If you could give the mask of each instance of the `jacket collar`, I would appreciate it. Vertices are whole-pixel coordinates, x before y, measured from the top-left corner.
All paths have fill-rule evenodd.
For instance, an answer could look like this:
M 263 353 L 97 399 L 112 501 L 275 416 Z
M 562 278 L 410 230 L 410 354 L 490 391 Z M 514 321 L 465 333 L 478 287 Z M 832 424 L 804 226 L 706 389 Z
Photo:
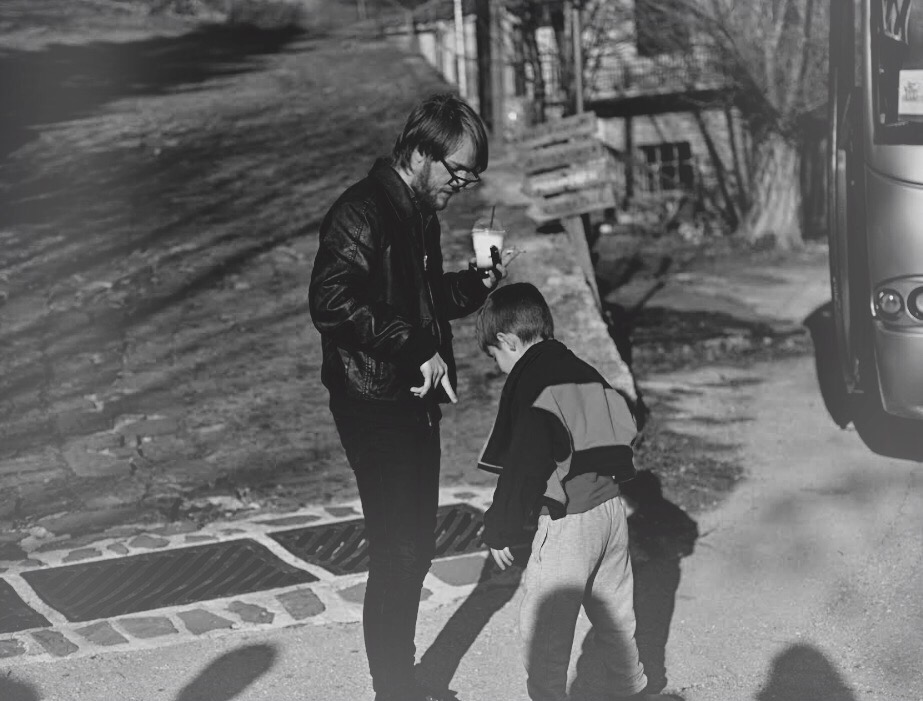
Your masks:
M 405 221 L 418 214 L 420 210 L 413 196 L 413 192 L 396 171 L 392 161 L 387 158 L 378 158 L 369 173 L 369 177 L 375 181 L 384 191 L 392 207 L 400 220 Z
M 552 338 L 538 342 L 530 347 L 516 363 L 508 377 L 501 394 L 512 394 L 518 385 L 521 376 L 527 367 L 547 357 L 553 365 L 561 353 L 567 350 L 566 346 L 558 340 Z

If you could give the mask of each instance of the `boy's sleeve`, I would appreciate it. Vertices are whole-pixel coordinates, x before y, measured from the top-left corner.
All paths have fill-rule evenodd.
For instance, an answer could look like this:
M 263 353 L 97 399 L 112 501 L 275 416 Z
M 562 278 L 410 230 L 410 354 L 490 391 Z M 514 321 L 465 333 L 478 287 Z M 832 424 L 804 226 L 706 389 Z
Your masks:
M 556 469 L 555 454 L 555 436 L 560 434 L 563 428 L 558 420 L 546 411 L 530 407 L 523 411 L 514 419 L 507 463 L 500 474 L 491 506 L 485 514 L 482 541 L 495 550 L 523 542 L 526 528 L 540 499 L 545 492 L 548 480 Z

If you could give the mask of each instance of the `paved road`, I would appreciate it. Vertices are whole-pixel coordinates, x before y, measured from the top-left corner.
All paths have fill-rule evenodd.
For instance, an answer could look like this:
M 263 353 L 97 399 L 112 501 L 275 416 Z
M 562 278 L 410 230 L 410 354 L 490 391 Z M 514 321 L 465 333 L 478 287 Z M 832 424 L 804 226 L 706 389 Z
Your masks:
M 670 394 L 689 419 L 679 419 L 678 429 L 700 433 L 722 444 L 738 444 L 749 474 L 723 506 L 698 519 L 699 537 L 692 554 L 680 561 L 681 575 L 665 653 L 669 687 L 689 701 L 923 700 L 921 602 L 918 587 L 923 578 L 923 474 L 921 464 L 872 455 L 854 431 L 837 429 L 819 396 L 812 359 L 804 358 L 747 369 L 717 368 L 654 378 L 645 390 Z M 184 637 L 180 644 L 160 645 L 15 664 L 0 679 L 0 697 L 6 701 L 95 701 L 111 698 L 145 701 L 301 700 L 350 701 L 369 697 L 359 623 L 330 616 L 323 620 Z M 515 625 L 518 597 L 515 578 L 489 580 L 470 595 L 471 585 L 454 590 L 465 594 L 428 602 L 421 613 L 418 649 L 423 656 L 422 677 L 448 684 L 461 699 L 522 699 L 523 677 L 516 651 Z M 587 622 L 580 621 L 577 646 L 582 644 Z M 581 676 L 591 664 L 571 671 Z

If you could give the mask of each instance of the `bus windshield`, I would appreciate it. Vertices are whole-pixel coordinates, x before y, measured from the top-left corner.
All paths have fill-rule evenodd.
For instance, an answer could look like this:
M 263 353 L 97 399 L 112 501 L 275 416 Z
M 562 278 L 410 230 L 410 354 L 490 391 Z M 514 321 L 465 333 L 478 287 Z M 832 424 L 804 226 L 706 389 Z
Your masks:
M 871 0 L 873 77 L 877 118 L 875 132 L 876 142 L 888 144 L 923 144 L 923 0 Z

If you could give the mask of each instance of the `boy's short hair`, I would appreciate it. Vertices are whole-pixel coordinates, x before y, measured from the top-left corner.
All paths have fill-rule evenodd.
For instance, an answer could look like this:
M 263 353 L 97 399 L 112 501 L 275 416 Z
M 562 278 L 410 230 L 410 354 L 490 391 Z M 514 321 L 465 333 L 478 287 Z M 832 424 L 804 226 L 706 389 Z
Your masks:
M 539 340 L 554 339 L 554 323 L 550 308 L 541 293 L 534 285 L 527 283 L 514 283 L 497 288 L 492 292 L 479 312 L 476 321 L 476 333 L 477 341 L 482 351 L 487 352 L 488 346 L 498 346 L 497 333 L 514 334 L 526 344 Z
M 475 172 L 480 173 L 487 169 L 488 161 L 488 141 L 483 121 L 465 101 L 449 93 L 433 95 L 419 103 L 411 112 L 392 150 L 392 158 L 397 166 L 405 168 L 409 166 L 412 153 L 417 149 L 423 155 L 435 160 L 445 158 L 460 146 L 464 137 L 468 136 L 473 142 L 476 160 L 474 166 Z

